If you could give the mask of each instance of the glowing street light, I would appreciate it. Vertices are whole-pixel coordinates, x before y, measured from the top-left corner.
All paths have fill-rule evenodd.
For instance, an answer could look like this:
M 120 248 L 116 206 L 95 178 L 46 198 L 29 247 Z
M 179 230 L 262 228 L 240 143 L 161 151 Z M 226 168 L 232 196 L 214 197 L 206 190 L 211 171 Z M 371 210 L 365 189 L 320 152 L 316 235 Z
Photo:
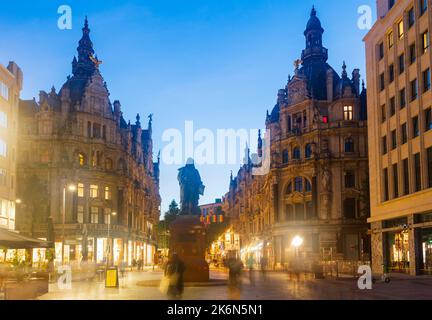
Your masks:
M 303 238 L 297 235 L 297 236 L 294 237 L 291 244 L 296 248 L 299 248 L 303 243 Z

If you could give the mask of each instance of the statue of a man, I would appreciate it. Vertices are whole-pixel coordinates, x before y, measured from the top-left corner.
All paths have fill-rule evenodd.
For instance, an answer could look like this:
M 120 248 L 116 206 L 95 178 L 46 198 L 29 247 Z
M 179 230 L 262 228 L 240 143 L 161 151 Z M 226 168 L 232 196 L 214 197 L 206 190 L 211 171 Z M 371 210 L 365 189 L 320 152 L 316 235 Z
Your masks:
M 184 215 L 199 215 L 200 211 L 198 206 L 199 200 L 199 196 L 204 194 L 205 186 L 204 186 L 199 173 L 197 169 L 195 168 L 193 159 L 189 159 L 185 167 L 179 169 L 178 179 L 180 186 L 181 212 Z

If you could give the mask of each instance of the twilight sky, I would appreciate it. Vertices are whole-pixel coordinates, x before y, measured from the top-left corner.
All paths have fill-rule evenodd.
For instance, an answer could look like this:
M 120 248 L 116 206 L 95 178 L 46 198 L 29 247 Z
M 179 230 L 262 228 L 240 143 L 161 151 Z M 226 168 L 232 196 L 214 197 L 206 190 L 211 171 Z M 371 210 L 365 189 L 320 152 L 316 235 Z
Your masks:
M 362 39 L 367 31 L 357 28 L 358 6 L 369 5 L 375 14 L 375 0 L 305 0 L 301 1 L 287 0 L 245 0 L 127 1 L 43 0 L 4 2 L 0 14 L 0 30 L 3 45 L 0 51 L 0 62 L 4 64 L 13 59 L 23 68 L 25 81 L 22 99 L 37 97 L 39 90 L 49 90 L 53 84 L 58 90 L 71 72 L 71 64 L 81 33 L 84 17 L 88 15 L 92 41 L 99 59 L 104 61 L 100 71 L 107 82 L 112 101 L 120 99 L 125 118 L 134 121 L 137 113 L 141 113 L 142 123 L 149 113 L 154 113 L 153 133 L 155 158 L 159 149 L 163 149 L 168 143 L 162 141 L 163 131 L 173 128 L 185 132 L 185 121 L 193 121 L 194 129 L 208 129 L 216 134 L 216 129 L 253 129 L 264 128 L 266 110 L 274 106 L 278 89 L 285 86 L 289 74 L 293 74 L 293 61 L 299 58 L 305 43 L 303 34 L 313 3 L 324 28 L 324 44 L 329 50 L 329 62 L 337 72 L 341 72 L 342 61 L 346 61 L 349 72 L 358 67 L 365 77 L 364 45 Z M 211 202 L 227 193 L 230 171 L 237 172 L 241 161 L 239 156 L 237 165 L 197 165 L 207 190 L 201 201 L 202 204 Z M 178 165 L 161 164 L 162 216 L 172 199 L 180 200 L 177 176 Z M 57 27 L 58 9 L 62 4 L 72 7 L 73 30 L 61 30 Z

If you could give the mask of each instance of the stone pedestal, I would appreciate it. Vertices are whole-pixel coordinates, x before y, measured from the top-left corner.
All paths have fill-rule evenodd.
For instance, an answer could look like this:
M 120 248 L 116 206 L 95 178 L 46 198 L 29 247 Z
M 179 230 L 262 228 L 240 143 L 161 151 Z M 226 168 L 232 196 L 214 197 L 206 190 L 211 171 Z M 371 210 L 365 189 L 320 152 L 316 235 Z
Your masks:
M 170 249 L 171 253 L 177 253 L 180 259 L 184 262 L 186 269 L 184 275 L 184 282 L 209 282 L 209 267 L 205 259 L 206 244 L 205 231 L 199 216 L 185 215 L 184 216 L 180 216 L 171 224 L 170 229 L 171 237 L 170 244 Z

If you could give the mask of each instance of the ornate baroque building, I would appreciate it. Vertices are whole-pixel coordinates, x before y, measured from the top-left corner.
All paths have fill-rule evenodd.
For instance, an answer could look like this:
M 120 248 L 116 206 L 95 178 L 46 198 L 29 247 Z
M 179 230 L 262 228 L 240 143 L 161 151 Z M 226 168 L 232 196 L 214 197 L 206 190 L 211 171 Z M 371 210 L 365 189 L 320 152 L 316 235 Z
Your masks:
M 230 190 L 225 199 L 224 208 L 235 221 L 234 225 L 241 235 L 242 254 L 255 253 L 257 259 L 266 254 L 272 266 L 279 267 L 287 265 L 295 254 L 312 260 L 331 259 L 359 260 L 368 258 L 367 222 L 368 208 L 368 159 L 367 134 L 366 90 L 360 86 L 360 71 L 355 68 L 350 77 L 344 62 L 340 76 L 327 62 L 329 52 L 322 44 L 324 30 L 313 8 L 304 34 L 306 43 L 301 60 L 296 61 L 295 73 L 284 89 L 279 90 L 277 103 L 272 112 L 267 114 L 266 130 L 270 137 L 270 149 L 271 165 L 270 172 L 263 176 L 254 176 L 251 161 L 241 168 L 236 178 L 231 178 Z M 297 235 L 303 239 L 302 245 L 296 250 L 291 242 Z M 258 143 L 258 155 L 263 154 L 263 142 L 260 135 Z
M 116 264 L 121 261 L 131 262 L 142 258 L 147 265 L 152 263 L 156 245 L 156 226 L 159 220 L 160 210 L 159 181 L 159 163 L 153 163 L 152 129 L 151 115 L 147 129 L 143 128 L 138 114 L 135 124 L 127 123 L 122 115 L 121 105 L 119 101 L 110 102 L 108 89 L 99 70 L 100 61 L 94 57 L 93 45 L 89 36 L 90 30 L 86 19 L 78 49 L 78 58 L 74 57 L 72 64 L 72 77 L 68 77 L 58 94 L 54 88 L 48 93 L 41 90 L 38 101 L 21 101 L 18 158 L 18 193 L 21 203 L 18 207 L 17 229 L 38 238 L 49 238 L 55 242 L 57 262 L 78 260 L 102 262 L 108 259 Z

